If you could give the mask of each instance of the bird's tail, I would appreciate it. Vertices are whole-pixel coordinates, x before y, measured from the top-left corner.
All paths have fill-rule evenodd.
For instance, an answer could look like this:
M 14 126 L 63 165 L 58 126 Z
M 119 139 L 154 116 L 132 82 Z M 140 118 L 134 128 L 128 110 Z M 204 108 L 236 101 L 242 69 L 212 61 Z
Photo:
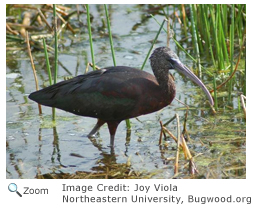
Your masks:
M 46 106 L 55 107 L 54 104 L 55 102 L 54 97 L 55 93 L 54 92 L 50 92 L 47 90 L 50 90 L 46 88 L 38 91 L 36 91 L 34 92 L 29 95 L 29 99 L 30 99 L 38 103 Z M 52 86 L 48 87 L 49 88 Z

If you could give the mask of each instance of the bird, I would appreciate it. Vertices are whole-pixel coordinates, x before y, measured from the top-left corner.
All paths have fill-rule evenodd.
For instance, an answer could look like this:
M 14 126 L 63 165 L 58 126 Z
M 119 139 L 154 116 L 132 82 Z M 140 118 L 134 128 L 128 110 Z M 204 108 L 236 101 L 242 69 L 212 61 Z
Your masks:
M 187 67 L 183 64 L 175 53 L 169 47 L 157 47 L 150 56 L 150 64 L 154 75 L 144 71 L 135 68 L 124 66 L 118 66 L 108 67 L 93 71 L 80 75 L 68 80 L 62 81 L 30 94 L 28 98 L 44 106 L 53 107 L 78 115 L 88 117 L 97 118 L 97 123 L 88 135 L 89 138 L 95 135 L 103 124 L 107 123 L 110 135 L 110 147 L 114 147 L 114 141 L 117 128 L 121 121 L 128 119 L 155 112 L 171 104 L 176 94 L 176 87 L 173 77 L 169 71 L 174 69 L 188 78 L 202 88 L 210 103 L 213 107 L 214 102 L 208 90 L 201 80 Z

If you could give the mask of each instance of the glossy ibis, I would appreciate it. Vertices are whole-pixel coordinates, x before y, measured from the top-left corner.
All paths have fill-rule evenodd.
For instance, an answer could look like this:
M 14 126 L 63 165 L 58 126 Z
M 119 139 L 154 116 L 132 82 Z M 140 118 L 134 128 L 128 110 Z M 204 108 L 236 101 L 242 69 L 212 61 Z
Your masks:
M 50 86 L 30 94 L 29 98 L 43 105 L 51 107 L 55 107 L 77 115 L 97 118 L 98 120 L 96 125 L 88 135 L 89 138 L 94 135 L 104 123 L 107 123 L 110 134 L 110 146 L 114 146 L 114 138 L 117 127 L 121 121 L 157 111 L 170 104 L 174 98 L 176 93 L 176 89 L 173 78 L 169 73 L 169 69 L 174 69 L 185 75 L 202 88 L 208 98 L 212 106 L 214 102 L 209 92 L 203 83 L 186 66 L 182 64 L 178 57 L 173 51 L 166 47 L 160 47 L 155 49 L 150 58 L 151 66 L 155 76 L 143 71 L 134 68 L 123 66 L 109 67 L 87 73 L 59 83 Z

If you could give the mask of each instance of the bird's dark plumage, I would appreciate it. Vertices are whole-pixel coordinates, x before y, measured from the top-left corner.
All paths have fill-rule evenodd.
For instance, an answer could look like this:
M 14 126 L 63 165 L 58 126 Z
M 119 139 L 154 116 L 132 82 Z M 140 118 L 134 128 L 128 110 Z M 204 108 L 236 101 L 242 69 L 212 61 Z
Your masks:
M 78 115 L 92 117 L 101 119 L 105 121 L 121 121 L 125 119 L 136 117 L 140 115 L 151 113 L 160 109 L 171 103 L 175 95 L 170 95 L 166 97 L 164 92 L 160 88 L 154 76 L 144 71 L 124 66 L 116 66 L 94 71 L 86 74 L 78 76 L 68 80 L 60 82 L 56 84 L 35 92 L 29 95 L 29 98 L 43 105 L 51 107 L 55 107 Z
M 97 118 L 98 122 L 89 135 L 90 136 L 97 132 L 102 124 L 107 123 L 111 136 L 111 147 L 114 142 L 114 137 L 118 124 L 123 120 L 154 112 L 163 108 L 171 103 L 175 96 L 175 87 L 174 82 L 168 71 L 170 69 L 185 70 L 182 73 L 186 74 L 187 68 L 180 62 L 178 58 L 169 48 L 162 47 L 155 49 L 150 58 L 152 68 L 155 76 L 143 71 L 134 68 L 122 66 L 110 67 L 98 70 L 66 80 L 30 94 L 29 98 L 40 104 L 51 107 L 55 107 L 78 115 Z M 188 72 L 187 76 L 203 88 L 211 103 L 213 102 L 208 91 L 203 84 L 192 72 Z

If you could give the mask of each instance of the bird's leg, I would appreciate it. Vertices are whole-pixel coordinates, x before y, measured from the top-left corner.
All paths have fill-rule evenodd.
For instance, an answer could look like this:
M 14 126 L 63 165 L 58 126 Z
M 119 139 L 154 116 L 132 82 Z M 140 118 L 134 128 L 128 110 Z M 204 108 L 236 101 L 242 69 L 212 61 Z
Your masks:
M 114 145 L 114 141 L 116 130 L 120 122 L 118 121 L 109 121 L 111 122 L 107 122 L 109 131 L 110 133 L 110 147 L 113 147 Z
M 94 135 L 100 128 L 100 127 L 106 122 L 100 119 L 98 119 L 97 123 L 88 135 L 89 138 L 94 136 Z

